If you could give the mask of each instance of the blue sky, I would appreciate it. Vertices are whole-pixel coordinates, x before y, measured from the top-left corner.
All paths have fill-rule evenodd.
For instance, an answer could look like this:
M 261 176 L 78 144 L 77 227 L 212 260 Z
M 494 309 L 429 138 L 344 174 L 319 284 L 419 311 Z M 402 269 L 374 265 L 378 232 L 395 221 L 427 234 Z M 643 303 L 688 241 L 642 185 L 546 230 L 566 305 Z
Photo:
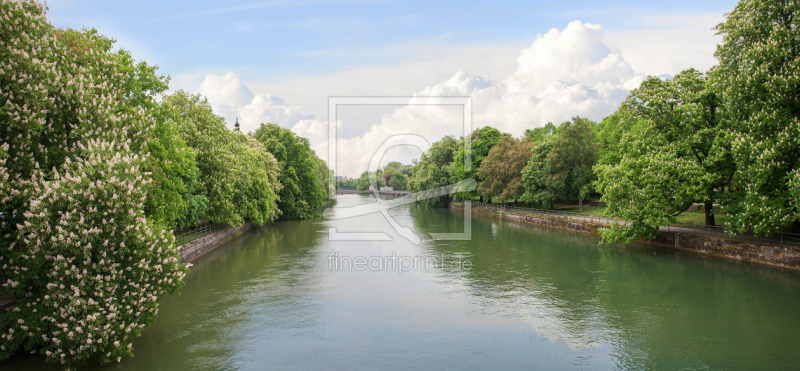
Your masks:
M 48 18 L 55 26 L 76 28 L 91 27 L 118 40 L 118 46 L 130 50 L 135 58 L 159 65 L 161 73 L 172 76 L 171 90 L 182 89 L 207 96 L 215 111 L 231 125 L 237 115 L 247 131 L 264 122 L 275 122 L 309 138 L 319 154 L 325 152 L 328 96 L 403 96 L 429 94 L 471 96 L 474 101 L 476 126 L 493 125 L 518 136 L 524 129 L 543 125 L 548 121 L 560 122 L 578 114 L 597 121 L 614 111 L 632 88 L 648 75 L 668 77 L 690 67 L 705 71 L 714 64 L 713 52 L 717 41 L 711 29 L 737 4 L 733 1 L 584 1 L 492 3 L 481 1 L 438 2 L 416 1 L 195 1 L 191 2 L 50 0 Z M 394 127 L 431 136 L 431 141 L 450 133 L 445 113 L 400 112 L 394 108 L 383 111 L 367 110 L 339 118 L 346 129 L 347 148 L 357 148 L 349 163 L 365 163 L 371 148 L 396 131 Z
M 172 75 L 200 69 L 239 71 L 243 76 L 277 79 L 286 74 L 321 74 L 361 66 L 399 63 L 415 55 L 400 56 L 383 53 L 369 54 L 370 49 L 381 49 L 387 45 L 421 42 L 435 42 L 451 45 L 489 44 L 504 45 L 525 45 L 536 36 L 552 28 L 562 28 L 572 20 L 602 24 L 608 32 L 661 28 L 658 24 L 642 24 L 637 17 L 661 15 L 723 14 L 736 4 L 731 1 L 607 1 L 572 1 L 550 2 L 534 1 L 494 3 L 479 1 L 440 2 L 416 1 L 275 1 L 249 2 L 200 1 L 184 2 L 156 1 L 75 1 L 49 1 L 49 17 L 54 24 L 64 27 L 95 27 L 105 34 L 118 38 L 123 46 L 151 62 L 159 65 L 164 73 Z

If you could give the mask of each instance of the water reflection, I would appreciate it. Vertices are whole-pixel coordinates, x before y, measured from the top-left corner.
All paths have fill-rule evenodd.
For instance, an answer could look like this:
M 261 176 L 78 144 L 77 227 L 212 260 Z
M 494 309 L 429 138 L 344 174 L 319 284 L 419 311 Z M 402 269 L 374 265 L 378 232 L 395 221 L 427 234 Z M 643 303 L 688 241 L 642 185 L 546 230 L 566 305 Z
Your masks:
M 431 241 L 429 233 L 453 233 L 465 230 L 461 212 L 410 205 L 389 211 L 397 221 L 423 237 L 419 246 L 397 235 L 380 213 L 348 219 L 280 222 L 262 230 L 250 232 L 196 260 L 181 295 L 164 298 L 157 321 L 134 344 L 137 356 L 103 368 L 93 363 L 84 369 L 415 369 L 754 369 L 792 369 L 800 358 L 800 342 L 793 336 L 800 328 L 796 309 L 800 304 L 800 274 L 636 244 L 598 247 L 598 237 L 473 216 L 472 241 Z M 368 269 L 331 269 L 331 254 L 341 257 L 431 256 L 451 261 L 469 261 L 471 266 L 426 270 Z M 328 229 L 354 233 L 387 232 L 394 241 L 328 241 Z M 42 369 L 41 358 L 21 355 L 2 365 L 4 369 Z M 370 202 L 370 198 L 353 195 L 340 197 L 339 206 Z

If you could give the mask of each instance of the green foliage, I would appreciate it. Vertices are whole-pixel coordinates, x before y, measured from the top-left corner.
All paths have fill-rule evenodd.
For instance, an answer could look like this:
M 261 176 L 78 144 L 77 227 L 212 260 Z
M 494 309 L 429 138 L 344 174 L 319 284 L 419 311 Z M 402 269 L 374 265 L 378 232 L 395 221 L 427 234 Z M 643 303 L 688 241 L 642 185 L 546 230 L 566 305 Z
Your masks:
M 558 133 L 558 129 L 552 122 L 548 122 L 545 126 L 532 129 L 526 129 L 525 133 L 525 137 L 535 143 L 539 143 L 545 141 Z
M 328 168 L 327 163 L 323 160 L 315 156 L 315 161 L 317 165 L 317 186 L 323 195 L 323 202 L 330 200 L 337 186 L 338 182 L 335 181 L 335 177 L 332 170 Z
M 412 176 L 408 184 L 408 190 L 424 196 L 426 191 L 449 185 L 453 183 L 453 178 L 452 165 L 462 144 L 457 140 L 451 136 L 446 136 L 441 140 L 432 144 L 431 148 L 422 155 L 419 161 L 415 164 Z M 444 207 L 446 204 L 446 196 L 437 197 L 421 200 L 423 204 L 436 207 Z
M 360 177 L 356 182 L 357 182 L 357 190 L 360 191 L 365 191 L 369 189 L 369 182 L 368 178 L 364 177 Z
M 348 179 L 343 182 L 343 184 L 342 188 L 349 189 L 357 189 L 359 180 L 353 179 Z
M 400 190 L 402 191 L 407 189 L 408 181 L 409 180 L 408 176 L 399 172 L 395 172 L 392 176 L 391 181 L 390 179 L 389 185 L 395 190 Z
M 147 220 L 143 210 L 148 187 L 152 184 L 151 172 L 147 171 L 148 132 L 155 129 L 155 122 L 142 111 L 152 101 L 147 92 L 138 93 L 127 91 L 129 82 L 119 55 L 110 52 L 112 41 L 91 31 L 56 30 L 47 22 L 38 3 L 3 1 L 0 5 L 0 17 L 4 18 L 0 34 L 0 176 L 4 185 L 0 189 L 0 275 L 2 282 L 0 293 L 17 297 L 16 305 L 0 319 L 0 359 L 5 359 L 19 349 L 36 352 L 68 368 L 80 364 L 96 354 L 103 364 L 132 354 L 131 338 L 140 335 L 143 327 L 153 322 L 160 298 L 178 290 L 187 271 L 179 262 L 171 232 Z
M 582 213 L 582 202 L 591 191 L 591 184 L 593 180 L 592 167 L 596 164 L 597 154 L 597 146 L 595 136 L 595 124 L 588 120 L 577 117 L 572 120 L 561 124 L 557 130 L 550 130 L 557 134 L 544 136 L 533 150 L 532 155 L 522 172 L 522 181 L 525 192 L 520 198 L 526 202 L 541 203 L 546 207 L 552 207 L 556 200 L 562 198 L 579 200 Z
M 800 3 L 793 1 L 759 0 L 742 0 L 716 29 L 722 40 L 715 54 L 719 63 L 710 73 L 712 86 L 724 103 L 723 121 L 729 129 L 727 133 L 738 182 L 730 191 L 729 205 L 724 208 L 729 214 L 727 227 L 739 231 L 752 230 L 759 234 L 771 234 L 793 220 L 800 233 L 800 205 L 796 196 L 798 184 L 797 179 L 800 168 L 800 104 L 800 42 Z
M 558 134 L 554 138 L 552 148 L 548 155 L 549 175 L 564 181 L 562 185 L 563 193 L 568 199 L 578 199 L 581 213 L 583 202 L 591 192 L 594 179 L 592 168 L 597 162 L 597 154 L 595 134 L 595 123 L 576 116 L 571 122 L 566 122 L 559 126 Z
M 303 219 L 313 217 L 318 209 L 328 197 L 328 187 L 323 185 L 327 179 L 327 175 L 321 180 L 322 173 L 315 154 L 311 149 L 307 139 L 299 137 L 290 130 L 282 128 L 274 124 L 263 124 L 252 134 L 255 139 L 264 144 L 267 151 L 277 158 L 280 170 L 279 180 L 282 186 L 278 207 L 282 212 L 281 219 Z
M 403 165 L 397 170 L 401 173 L 405 175 L 410 178 L 413 174 L 414 165 Z
M 522 182 L 521 171 L 530 159 L 534 142 L 530 140 L 519 140 L 509 136 L 503 136 L 500 140 L 489 152 L 477 172 L 480 179 L 478 189 L 479 193 L 490 198 L 495 196 L 502 201 L 517 200 L 524 194 L 525 190 Z
M 192 185 L 192 196 L 187 197 L 197 204 L 202 204 L 203 199 L 194 199 L 203 196 L 207 207 L 204 218 L 234 226 L 242 225 L 246 219 L 250 219 L 254 224 L 258 225 L 275 220 L 280 212 L 275 204 L 282 184 L 278 181 L 279 166 L 274 157 L 260 144 L 241 133 L 232 132 L 227 129 L 222 118 L 214 114 L 209 104 L 198 95 L 193 95 L 180 91 L 164 98 L 164 104 L 168 107 L 163 110 L 165 118 L 175 122 L 185 143 L 196 152 L 196 164 L 200 174 L 196 184 Z M 312 174 L 316 169 L 316 165 L 312 170 Z
M 205 214 L 208 207 L 208 200 L 206 196 L 197 193 L 196 188 L 200 172 L 196 166 L 192 166 L 189 170 L 188 174 L 182 179 L 185 187 L 185 191 L 182 195 L 183 202 L 185 207 L 179 210 L 179 214 L 177 220 L 178 227 L 195 225 Z
M 644 121 L 640 127 L 625 134 L 620 144 L 621 160 L 617 165 L 601 165 L 596 168 L 598 179 L 597 186 L 607 204 L 607 214 L 630 221 L 630 225 L 615 227 L 603 233 L 604 241 L 634 240 L 640 235 L 653 236 L 660 226 L 675 222 L 675 217 L 695 202 L 714 203 L 720 198 L 720 194 L 730 182 L 734 172 L 724 126 L 718 116 L 719 101 L 715 93 L 707 88 L 706 77 L 691 68 L 680 73 L 672 80 L 665 81 L 651 76 L 625 100 L 619 114 L 629 120 L 639 119 Z
M 536 143 L 532 151 L 531 157 L 526 165 L 521 172 L 521 180 L 524 188 L 524 192 L 520 199 L 525 202 L 543 204 L 545 208 L 552 207 L 556 200 L 564 196 L 562 193 L 564 180 L 550 174 L 548 157 L 552 148 L 552 138 L 548 137 Z
M 189 219 L 186 217 L 202 215 L 207 203 L 206 196 L 196 196 L 190 193 L 199 175 L 195 160 L 195 153 L 185 142 L 181 137 L 179 129 L 175 123 L 168 119 L 169 115 L 161 112 L 171 109 L 170 105 L 164 104 L 155 109 L 156 123 L 155 128 L 150 131 L 147 144 L 150 156 L 146 165 L 147 170 L 152 173 L 153 182 L 148 190 L 148 194 L 145 203 L 145 212 L 148 219 L 162 223 L 171 228 L 194 224 L 198 219 Z
M 402 163 L 401 163 L 397 161 L 391 161 L 393 162 L 389 162 L 384 168 L 384 172 L 389 172 L 389 169 L 391 169 L 395 171 L 399 169 L 403 166 Z
M 625 120 L 619 111 L 603 119 L 597 126 L 596 134 L 597 142 L 598 158 L 597 163 L 600 165 L 616 165 L 621 161 L 622 155 L 619 148 L 620 143 L 624 134 L 632 130 L 646 126 L 646 122 L 642 119 L 628 116 Z
M 129 52 L 122 49 L 112 52 L 113 40 L 100 35 L 93 29 L 77 30 L 54 30 L 57 39 L 68 46 L 68 51 L 76 52 L 74 56 L 76 63 L 92 64 L 91 53 L 86 53 L 91 49 L 105 54 L 110 62 L 101 69 L 93 69 L 92 73 L 97 76 L 115 76 L 118 102 L 123 102 L 117 108 L 131 111 L 138 108 L 150 113 L 156 118 L 156 127 L 148 131 L 147 140 L 147 151 L 149 155 L 146 167 L 152 174 L 153 181 L 149 187 L 145 208 L 146 217 L 174 229 L 180 216 L 189 206 L 184 198 L 187 193 L 183 181 L 195 168 L 193 151 L 183 142 L 174 123 L 164 119 L 162 112 L 165 107 L 156 102 L 155 97 L 167 91 L 169 78 L 156 74 L 157 67 L 149 65 L 143 61 L 136 63 Z M 197 206 L 203 203 L 193 201 L 192 205 Z
M 483 127 L 472 132 L 469 136 L 469 148 L 460 147 L 453 163 L 453 170 L 454 180 L 458 182 L 467 179 L 472 179 L 479 180 L 477 173 L 484 159 L 488 156 L 489 152 L 500 140 L 504 135 L 496 129 L 489 127 Z M 454 199 L 470 199 L 478 195 L 477 190 L 454 193 Z M 465 158 L 468 154 L 470 157 L 470 167 L 467 171 L 464 166 Z

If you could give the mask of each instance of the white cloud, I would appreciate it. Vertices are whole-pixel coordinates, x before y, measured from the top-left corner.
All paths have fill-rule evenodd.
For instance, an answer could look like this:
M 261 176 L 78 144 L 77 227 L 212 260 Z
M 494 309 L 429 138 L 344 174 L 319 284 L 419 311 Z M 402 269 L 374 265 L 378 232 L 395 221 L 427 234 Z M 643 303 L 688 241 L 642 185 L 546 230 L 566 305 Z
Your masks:
M 713 55 L 717 44 L 721 41 L 721 37 L 715 35 L 712 29 L 724 20 L 724 16 L 717 14 L 699 14 L 695 15 L 681 14 L 667 14 L 663 15 L 636 17 L 642 25 L 650 28 L 627 31 L 609 32 L 606 36 L 606 42 L 610 45 L 621 50 L 623 56 L 632 66 L 637 73 L 656 76 L 665 75 L 674 75 L 685 69 L 692 68 L 702 71 L 707 71 L 717 63 Z
M 615 51 L 605 44 L 602 26 L 574 21 L 563 30 L 553 29 L 543 35 L 539 35 L 530 46 L 522 50 L 517 60 L 517 71 L 498 83 L 481 77 L 472 77 L 462 70 L 446 82 L 425 89 L 420 95 L 468 95 L 473 97 L 475 114 L 473 118 L 476 127 L 491 126 L 518 136 L 528 128 L 539 127 L 550 121 L 558 124 L 575 116 L 582 116 L 597 120 L 613 112 L 627 95 L 630 88 L 637 86 L 644 78 L 635 72 L 619 51 Z
M 302 120 L 310 120 L 311 116 L 302 114 L 300 107 L 287 105 L 282 98 L 270 95 L 253 94 L 241 80 L 240 76 L 232 72 L 223 75 L 207 74 L 199 87 L 200 94 L 206 96 L 214 111 L 225 119 L 231 127 L 237 116 L 243 132 L 248 132 L 257 129 L 260 123 L 274 123 L 287 128 L 294 126 Z
M 548 122 L 560 123 L 576 116 L 599 120 L 615 111 L 631 90 L 639 85 L 647 74 L 661 75 L 677 73 L 683 64 L 698 60 L 696 56 L 673 58 L 668 54 L 660 55 L 659 67 L 647 68 L 649 42 L 645 37 L 622 48 L 609 42 L 601 25 L 573 21 L 564 30 L 554 29 L 537 37 L 529 46 L 517 51 L 516 66 L 501 76 L 474 76 L 462 70 L 441 79 L 439 83 L 409 91 L 403 89 L 431 77 L 422 70 L 419 78 L 413 78 L 414 74 L 384 74 L 403 70 L 377 66 L 360 69 L 367 72 L 360 75 L 356 71 L 320 77 L 300 77 L 290 81 L 305 83 L 291 86 L 326 103 L 325 97 L 352 90 L 364 95 L 379 96 L 412 94 L 416 96 L 471 96 L 473 103 L 473 128 L 492 126 L 517 136 L 522 135 L 525 129 L 541 126 Z M 207 74 L 200 86 L 200 92 L 208 97 L 214 109 L 231 123 L 234 115 L 238 115 L 244 131 L 254 130 L 260 122 L 272 122 L 291 129 L 297 134 L 308 138 L 313 148 L 321 158 L 327 159 L 327 122 L 308 114 L 300 107 L 287 104 L 282 99 L 266 94 L 253 94 L 236 74 L 230 72 L 223 75 Z M 380 120 L 367 129 L 359 128 L 359 135 L 338 139 L 337 171 L 340 175 L 356 176 L 365 170 L 374 152 L 387 138 L 397 134 L 418 134 L 433 142 L 446 135 L 462 135 L 462 107 L 424 105 L 402 107 L 381 115 Z M 419 155 L 419 150 L 411 148 L 396 148 L 391 154 L 397 158 L 384 158 L 383 163 L 396 159 L 407 162 Z M 693 23 L 688 32 L 675 25 L 676 30 L 656 30 L 644 32 L 663 32 L 665 42 L 675 43 L 676 36 L 700 31 Z M 704 58 L 713 54 L 713 47 L 706 48 L 699 41 L 694 48 Z M 269 84 L 249 84 L 259 86 L 259 91 Z M 315 108 L 311 112 L 326 112 L 326 110 Z M 642 64 L 636 67 L 630 58 Z M 679 43 L 674 48 L 686 47 Z

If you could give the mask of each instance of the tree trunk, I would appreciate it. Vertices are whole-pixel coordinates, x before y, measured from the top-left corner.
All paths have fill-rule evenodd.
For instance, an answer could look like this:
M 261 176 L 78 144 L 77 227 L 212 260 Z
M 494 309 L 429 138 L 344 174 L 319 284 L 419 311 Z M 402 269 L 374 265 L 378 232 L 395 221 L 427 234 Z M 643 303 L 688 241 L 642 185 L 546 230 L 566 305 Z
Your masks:
M 514 207 L 517 207 L 518 204 L 516 203 L 518 202 L 515 198 L 514 203 Z
M 792 232 L 790 233 L 799 234 L 800 234 L 800 221 L 793 221 L 792 226 Z
M 714 216 L 712 212 L 713 207 L 713 203 L 705 203 L 704 206 L 705 221 L 705 225 L 710 226 L 715 226 L 715 220 Z
M 579 199 L 579 213 L 583 214 L 583 200 L 580 196 Z
M 479 197 L 480 203 L 483 203 L 483 197 L 481 194 Z

